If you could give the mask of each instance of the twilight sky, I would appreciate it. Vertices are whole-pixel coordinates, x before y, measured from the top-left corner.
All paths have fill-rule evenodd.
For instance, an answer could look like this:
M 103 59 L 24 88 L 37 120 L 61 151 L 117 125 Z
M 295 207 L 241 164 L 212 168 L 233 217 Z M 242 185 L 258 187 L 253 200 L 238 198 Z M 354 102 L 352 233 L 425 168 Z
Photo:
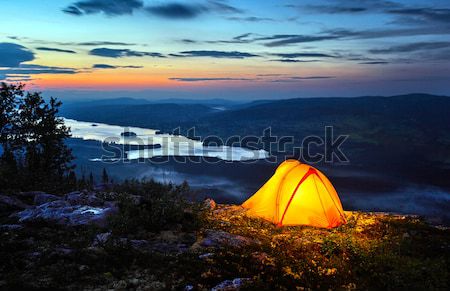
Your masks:
M 247 1 L 200 0 L 182 1 L 126 0 L 0 0 L 2 15 L 0 19 L 0 80 L 10 82 L 25 81 L 30 89 L 36 89 L 62 97 L 83 98 L 106 98 L 123 96 L 157 98 L 212 98 L 249 99 L 327 96 L 386 95 L 419 92 L 450 95 L 450 0 L 363 0 Z

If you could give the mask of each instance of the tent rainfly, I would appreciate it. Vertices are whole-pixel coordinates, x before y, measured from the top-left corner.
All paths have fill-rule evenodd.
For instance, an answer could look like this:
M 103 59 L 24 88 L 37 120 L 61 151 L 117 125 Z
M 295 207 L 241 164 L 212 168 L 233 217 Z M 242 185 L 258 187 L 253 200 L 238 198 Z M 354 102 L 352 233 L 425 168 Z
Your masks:
M 279 226 L 288 225 L 306 225 L 327 228 L 332 228 L 346 223 L 344 212 L 340 200 L 336 191 L 330 181 L 318 170 L 308 165 L 303 164 L 296 160 L 287 160 L 280 164 L 275 173 L 255 194 L 242 204 L 243 207 L 248 209 L 247 215 L 265 219 Z

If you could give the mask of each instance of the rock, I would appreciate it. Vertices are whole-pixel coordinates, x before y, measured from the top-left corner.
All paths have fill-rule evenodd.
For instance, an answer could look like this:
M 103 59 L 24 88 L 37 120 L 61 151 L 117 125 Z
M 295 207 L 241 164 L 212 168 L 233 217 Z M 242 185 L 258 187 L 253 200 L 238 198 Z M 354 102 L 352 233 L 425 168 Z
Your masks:
M 77 191 L 66 194 L 64 198 L 67 201 L 72 205 L 87 205 L 96 207 L 101 206 L 105 203 L 104 202 L 103 200 L 97 197 L 95 193 L 84 190 L 84 191 L 81 192 Z
M 17 198 L 12 196 L 0 195 L 0 207 L 2 206 L 6 208 L 15 209 L 27 209 L 31 207 L 31 206 L 24 203 L 20 200 Z
M 116 289 L 122 290 L 127 288 L 127 284 L 125 280 L 121 280 L 119 281 L 118 281 L 113 284 L 113 288 Z
M 0 229 L 1 231 L 5 231 L 18 230 L 23 228 L 23 226 L 22 225 L 14 224 L 6 224 L 4 225 L 0 225 Z
M 135 249 L 140 250 L 145 249 L 149 247 L 149 242 L 146 240 L 129 240 L 131 247 Z
M 171 243 L 159 241 L 154 242 L 150 243 L 149 248 L 152 252 L 156 252 L 164 254 L 180 254 L 188 251 L 189 250 L 189 246 L 185 244 L 181 243 Z
M 69 255 L 73 253 L 73 249 L 72 249 L 65 247 L 58 247 L 56 248 L 55 249 L 55 253 L 59 255 Z
M 164 282 L 157 281 L 153 281 L 153 282 L 148 283 L 146 287 L 146 290 L 165 290 L 166 288 L 166 286 Z
M 43 194 L 47 194 L 47 193 L 40 191 L 29 191 L 27 192 L 18 192 L 20 193 L 16 194 L 22 198 L 30 198 L 35 199 L 33 198 L 37 195 Z
M 216 202 L 212 199 L 210 198 L 206 198 L 208 199 L 205 199 L 203 203 L 204 207 L 208 210 L 214 210 L 217 206 Z
M 251 279 L 247 278 L 238 278 L 231 280 L 227 280 L 222 282 L 216 286 L 211 289 L 211 291 L 222 291 L 241 290 L 239 289 L 243 287 L 243 285 L 247 284 L 251 282 Z
M 214 253 L 204 253 L 206 254 L 199 255 L 199 259 L 206 259 L 210 257 L 214 256 Z
M 139 284 L 140 280 L 137 278 L 133 278 L 129 280 L 128 279 L 129 284 L 131 284 L 133 286 L 137 286 Z
M 178 240 L 178 236 L 172 231 L 168 230 L 169 231 L 161 231 L 160 234 L 160 238 L 161 240 L 171 242 L 176 241 Z
M 118 210 L 115 204 L 110 202 L 101 207 L 96 207 L 88 205 L 74 205 L 73 202 L 62 200 L 56 200 L 24 210 L 13 215 L 19 217 L 19 222 L 30 222 L 42 219 L 55 222 L 59 224 L 72 225 L 80 225 L 95 224 L 101 226 L 105 226 L 107 217 L 112 214 L 117 212 Z
M 92 245 L 92 246 L 96 247 L 95 246 L 103 245 L 108 241 L 111 236 L 111 232 L 105 232 L 107 233 L 103 233 L 97 234 Z
M 111 188 L 111 184 L 105 183 L 101 184 L 98 184 L 93 187 L 93 190 L 96 191 L 106 191 L 110 189 Z
M 259 242 L 250 238 L 238 235 L 231 234 L 224 231 L 206 230 L 205 237 L 200 241 L 196 243 L 202 247 L 213 247 L 218 248 L 226 245 L 234 247 L 241 247 L 250 245 L 255 244 L 259 244 Z
M 60 198 L 60 197 L 42 192 L 36 192 L 36 193 L 34 196 L 34 204 L 36 205 L 40 205 L 49 202 L 57 200 L 61 199 Z

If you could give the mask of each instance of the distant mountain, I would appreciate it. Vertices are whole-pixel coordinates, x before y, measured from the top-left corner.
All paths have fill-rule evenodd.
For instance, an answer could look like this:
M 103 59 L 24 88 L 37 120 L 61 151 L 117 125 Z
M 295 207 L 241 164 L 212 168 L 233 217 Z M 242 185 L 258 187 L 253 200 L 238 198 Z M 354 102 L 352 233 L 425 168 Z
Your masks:
M 189 123 L 207 115 L 220 111 L 208 106 L 197 104 L 145 104 L 135 105 L 126 104 L 122 105 L 107 105 L 75 106 L 69 106 L 61 111 L 61 115 L 65 117 L 85 121 L 107 123 L 117 125 L 143 127 L 159 129 L 174 128 L 182 124 Z
M 169 99 L 152 100 L 151 103 L 163 103 L 184 104 L 198 104 L 214 106 L 227 106 L 225 107 L 235 106 L 247 103 L 246 101 L 236 101 L 232 100 L 215 98 L 216 99 L 191 99 L 171 98 L 167 98 Z
M 181 105 L 186 104 L 198 104 L 212 106 L 220 106 L 228 108 L 230 107 L 239 106 L 247 103 L 246 101 L 236 101 L 224 99 L 186 99 L 178 98 L 156 99 L 157 100 L 138 98 L 123 97 L 121 98 L 113 98 L 93 100 L 73 101 L 65 101 L 63 105 L 68 105 L 65 107 L 85 107 L 98 106 L 121 105 L 131 105 L 154 104 L 177 104 Z M 247 104 L 251 104 L 254 102 L 251 102 Z

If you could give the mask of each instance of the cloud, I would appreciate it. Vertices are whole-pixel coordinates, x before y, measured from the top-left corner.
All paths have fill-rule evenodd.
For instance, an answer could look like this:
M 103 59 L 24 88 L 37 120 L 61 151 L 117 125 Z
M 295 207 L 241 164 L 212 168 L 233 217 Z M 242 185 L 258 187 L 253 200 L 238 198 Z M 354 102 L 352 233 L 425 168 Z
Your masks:
M 201 14 L 214 12 L 224 14 L 236 14 L 243 13 L 242 10 L 235 7 L 219 1 L 210 0 L 203 4 L 191 4 L 175 2 L 167 2 L 163 4 L 156 5 L 145 7 L 146 11 L 151 14 L 159 17 L 171 19 L 189 19 L 197 17 L 201 15 Z
M 419 7 L 411 5 L 407 5 L 391 1 L 379 1 L 361 0 L 357 1 L 345 0 L 339 1 L 331 1 L 327 4 L 321 5 L 286 5 L 289 7 L 301 10 L 305 9 L 314 12 L 326 14 L 353 14 L 372 13 L 385 14 L 399 16 L 400 18 L 395 21 L 397 23 L 416 23 L 429 24 L 430 22 L 441 23 L 450 23 L 450 9 L 446 8 L 428 7 Z
M 25 47 L 14 43 L 0 43 L 0 67 L 18 67 L 21 63 L 31 61 L 35 59 L 33 52 L 32 52 Z
M 37 65 L 29 65 L 23 64 L 18 67 L 10 68 L 0 69 L 0 79 L 9 82 L 28 82 L 36 79 L 31 77 L 31 75 L 46 74 L 74 74 L 79 73 L 79 70 L 72 68 L 56 67 L 52 67 Z
M 185 78 L 174 77 L 170 78 L 167 78 L 170 80 L 182 82 L 196 82 L 215 81 L 251 81 L 256 79 L 246 78 L 233 78 L 229 77 L 215 78 L 211 78 L 207 77 L 205 78 L 189 77 Z
M 100 46 L 104 45 L 115 46 L 128 46 L 137 45 L 134 43 L 117 42 L 113 41 L 98 41 L 76 42 L 66 42 L 50 41 L 46 40 L 34 39 L 26 37 L 14 36 L 8 36 L 9 39 L 30 43 L 38 43 L 41 45 L 49 45 L 70 46 Z
M 135 10 L 143 8 L 143 2 L 140 0 L 88 0 L 84 1 L 80 1 L 76 2 L 62 10 L 64 12 L 73 15 L 78 16 L 90 14 L 104 13 L 106 15 L 111 16 L 126 15 L 132 14 Z
M 76 52 L 72 50 L 68 50 L 55 48 L 43 47 L 40 47 L 36 48 L 36 50 L 45 51 L 58 52 L 63 53 L 76 54 Z
M 72 44 L 82 46 L 96 46 L 105 45 L 116 46 L 114 45 L 121 46 L 126 46 L 137 45 L 133 43 L 116 42 L 108 41 L 93 41 L 91 42 L 85 42 L 73 43 L 69 43 Z
M 279 76 L 283 76 L 286 74 L 271 73 L 267 73 L 269 74 L 258 74 L 255 76 L 262 77 L 274 77 Z
M 95 48 L 97 49 L 93 49 L 88 53 L 91 55 L 114 58 L 129 57 L 146 57 L 144 56 L 155 57 L 164 58 L 165 56 L 159 53 L 151 52 L 145 52 L 137 51 L 126 49 L 120 49 L 100 48 Z
M 78 73 L 78 70 L 73 68 L 60 67 L 56 67 L 36 65 L 29 65 L 23 64 L 19 66 L 11 68 L 1 69 L 0 68 L 0 73 L 10 75 L 16 74 L 19 75 L 24 75 L 45 74 L 74 74 Z
M 395 2 L 383 0 L 379 0 L 375 1 L 371 0 L 360 0 L 356 1 L 352 0 L 341 0 L 337 1 L 333 0 L 329 0 L 327 1 L 321 1 L 325 4 L 303 5 L 286 5 L 286 7 L 294 8 L 301 11 L 306 10 L 313 12 L 321 13 L 326 14 L 351 14 L 370 13 L 379 12 L 385 9 L 390 9 L 399 7 L 403 6 L 400 4 Z
M 292 63 L 303 63 L 314 62 L 318 62 L 318 60 L 303 60 L 293 59 L 286 58 L 282 59 L 278 59 L 270 60 L 275 62 Z
M 291 76 L 293 77 L 289 77 L 278 79 L 270 80 L 270 82 L 278 83 L 289 82 L 296 82 L 304 80 L 312 80 L 329 79 L 333 79 L 337 77 L 333 76 L 307 76 L 303 77 L 299 76 Z
M 222 58 L 243 59 L 243 58 L 258 57 L 259 55 L 254 54 L 250 53 L 235 51 L 224 51 L 204 50 L 201 50 L 197 51 L 184 51 L 174 55 L 172 56 L 185 57 L 201 57 Z
M 328 79 L 337 78 L 334 76 L 311 76 L 303 77 L 293 76 L 295 77 L 290 77 L 290 79 L 297 80 L 304 80 L 321 79 Z
M 366 62 L 362 62 L 358 64 L 371 65 L 376 65 L 385 64 L 389 64 L 389 62 L 385 61 L 370 61 Z
M 161 17 L 175 19 L 185 19 L 194 18 L 203 13 L 208 11 L 209 9 L 202 5 L 185 4 L 177 3 L 167 3 L 163 4 L 154 6 L 146 7 L 146 11 L 154 15 Z
M 259 38 L 255 40 L 272 40 L 264 44 L 265 46 L 270 47 L 284 46 L 298 43 L 317 42 L 317 41 L 332 40 L 340 38 L 339 35 L 328 34 L 330 35 L 275 35 L 266 37 Z
M 211 9 L 218 12 L 236 14 L 244 13 L 244 11 L 240 9 L 233 6 L 227 4 L 222 1 L 213 0 L 209 0 L 208 2 Z
M 3 80 L 17 81 L 19 80 L 23 81 L 31 79 L 30 75 L 41 74 L 75 74 L 79 72 L 78 69 L 62 67 L 54 67 L 31 64 L 24 64 L 24 63 L 35 59 L 34 55 L 30 50 L 23 46 L 12 43 L 0 43 L 0 79 Z
M 322 13 L 334 14 L 349 13 L 349 14 L 366 12 L 369 11 L 367 7 L 356 6 L 350 7 L 340 6 L 336 6 L 316 5 L 309 5 L 305 7 L 310 10 L 316 11 Z
M 227 17 L 226 19 L 233 21 L 251 22 L 271 22 L 276 21 L 276 20 L 272 18 L 262 17 L 251 16 L 243 17 L 233 16 L 235 17 Z
M 232 59 L 241 59 L 255 57 L 259 57 L 259 55 L 245 52 L 233 51 L 216 51 L 204 50 L 200 50 L 198 51 L 185 51 L 175 54 L 169 54 L 169 56 L 176 57 L 207 57 L 214 58 L 227 59 L 225 58 Z
M 398 22 L 416 22 L 415 20 L 429 21 L 434 22 L 446 23 L 450 23 L 450 9 L 438 8 L 401 8 L 397 9 L 386 10 L 385 12 L 391 14 L 395 14 L 393 15 L 412 17 L 416 19 L 412 19 L 403 18 Z
M 418 43 L 413 43 L 409 44 L 394 46 L 389 48 L 383 49 L 374 49 L 368 51 L 374 54 L 399 53 L 412 52 L 424 50 L 432 50 L 445 48 L 449 48 L 450 46 L 450 42 L 416 42 Z
M 143 66 L 131 66 L 133 65 L 125 66 L 119 66 L 104 64 L 95 64 L 91 67 L 94 69 L 112 69 L 123 68 L 127 68 L 134 69 L 143 68 Z
M 270 55 L 272 55 L 284 58 L 295 58 L 304 57 L 327 58 L 336 58 L 336 56 L 328 54 L 320 53 L 308 52 L 304 52 L 306 53 L 275 53 Z
M 79 16 L 102 13 L 109 16 L 131 15 L 136 11 L 146 11 L 148 14 L 169 19 L 185 19 L 194 18 L 204 13 L 213 12 L 231 14 L 242 13 L 242 10 L 220 1 L 210 0 L 203 4 L 181 3 L 183 2 L 164 2 L 160 4 L 145 6 L 143 0 L 86 0 L 84 1 L 78 1 L 63 9 L 63 12 L 75 16 Z

